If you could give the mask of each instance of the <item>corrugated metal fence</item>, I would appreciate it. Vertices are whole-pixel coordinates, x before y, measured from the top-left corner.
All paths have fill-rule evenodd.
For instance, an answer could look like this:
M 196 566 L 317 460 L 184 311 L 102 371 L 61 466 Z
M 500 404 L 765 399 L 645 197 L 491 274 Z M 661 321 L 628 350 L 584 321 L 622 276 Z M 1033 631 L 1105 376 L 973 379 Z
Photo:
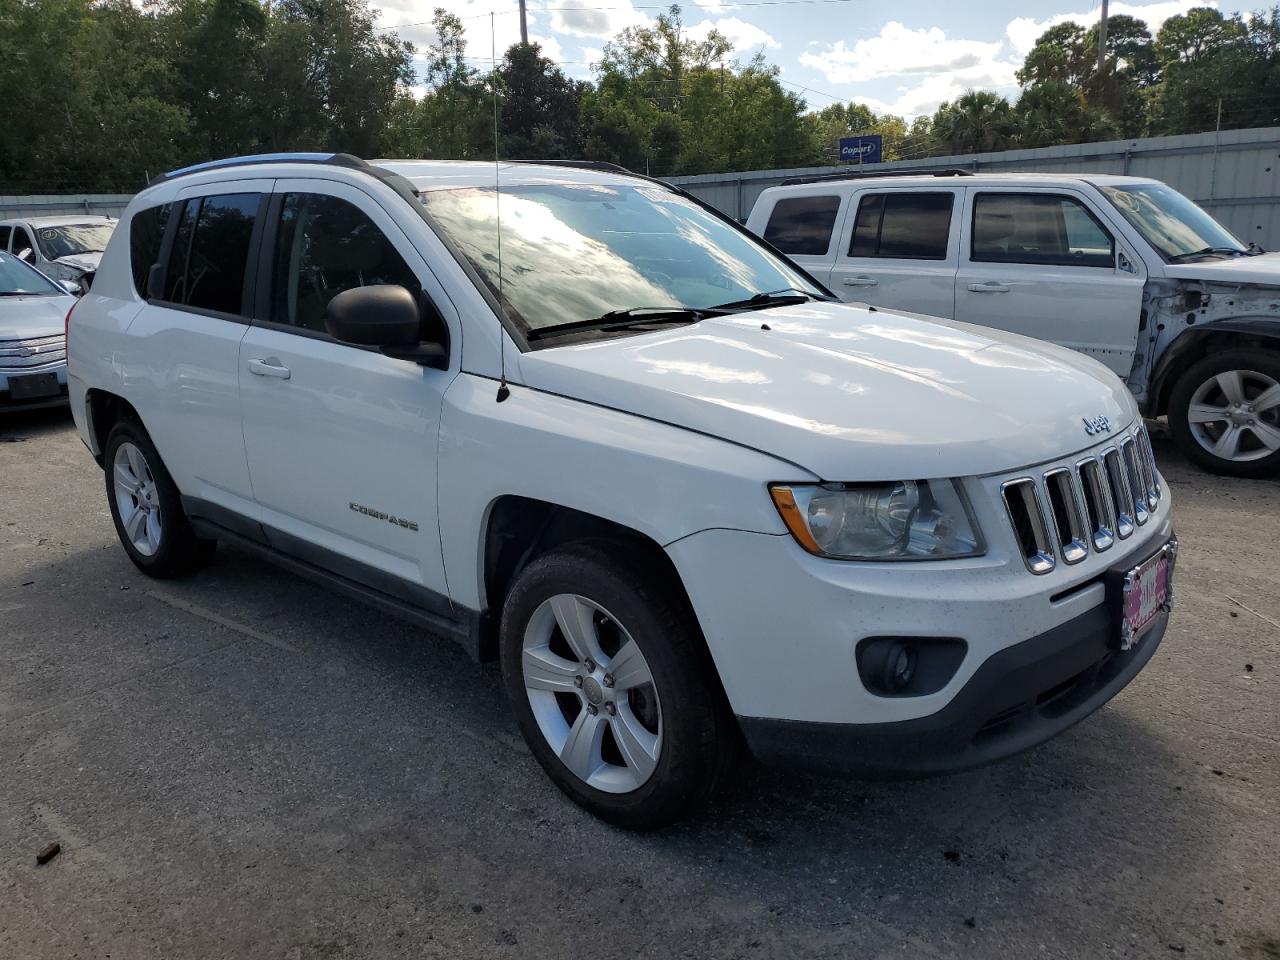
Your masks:
M 1163 180 L 1201 205 L 1245 241 L 1254 241 L 1269 250 L 1280 249 L 1280 127 L 1199 134 L 893 162 L 868 167 L 866 172 L 917 169 L 960 168 L 976 172 L 1046 172 L 1123 174 Z M 789 178 L 857 170 L 857 166 L 840 166 L 708 175 L 669 178 L 675 183 L 731 216 L 745 220 L 760 192 Z
M 949 166 L 984 172 L 1054 172 L 1109 173 L 1151 177 L 1164 181 L 1194 199 L 1246 241 L 1253 240 L 1268 249 L 1280 249 L 1280 129 L 1275 127 L 1180 136 L 1109 142 L 893 162 L 876 166 L 875 170 L 926 170 Z M 842 172 L 857 167 L 841 166 L 676 177 L 670 179 L 729 215 L 745 220 L 759 192 L 790 177 Z M 0 218 L 84 213 L 118 215 L 130 199 L 128 195 L 0 196 Z
M 0 195 L 0 219 L 51 216 L 64 216 L 82 214 L 117 216 L 123 211 L 132 195 L 100 194 L 94 195 L 82 194 L 78 195 L 46 195 L 14 196 Z

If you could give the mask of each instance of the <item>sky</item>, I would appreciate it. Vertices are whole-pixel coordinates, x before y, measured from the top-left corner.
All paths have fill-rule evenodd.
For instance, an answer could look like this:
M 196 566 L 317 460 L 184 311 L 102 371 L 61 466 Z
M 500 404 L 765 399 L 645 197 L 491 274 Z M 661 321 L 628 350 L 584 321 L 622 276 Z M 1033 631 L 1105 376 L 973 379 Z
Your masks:
M 684 23 L 694 36 L 717 27 L 734 45 L 734 59 L 745 62 L 758 52 L 781 68 L 782 83 L 803 95 L 812 110 L 837 102 L 860 101 L 876 112 L 912 117 L 933 112 L 942 101 L 952 99 L 971 88 L 992 89 L 1014 98 L 1019 90 L 1014 75 L 1037 38 L 1047 27 L 1070 19 L 1090 25 L 1098 20 L 1100 7 L 1070 0 L 1031 0 L 969 3 L 952 0 L 920 0 L 908 3 L 873 0 L 704 0 L 682 3 Z M 529 38 L 570 75 L 589 79 L 606 43 L 627 26 L 647 23 L 666 7 L 651 0 L 528 0 Z M 519 37 L 518 0 L 371 0 L 380 14 L 377 22 L 422 47 L 432 40 L 430 20 L 434 6 L 442 6 L 463 18 L 472 65 L 483 70 Z M 1165 19 L 1197 5 L 1232 10 L 1211 0 L 1137 0 L 1110 3 L 1109 12 L 1142 18 L 1154 32 Z

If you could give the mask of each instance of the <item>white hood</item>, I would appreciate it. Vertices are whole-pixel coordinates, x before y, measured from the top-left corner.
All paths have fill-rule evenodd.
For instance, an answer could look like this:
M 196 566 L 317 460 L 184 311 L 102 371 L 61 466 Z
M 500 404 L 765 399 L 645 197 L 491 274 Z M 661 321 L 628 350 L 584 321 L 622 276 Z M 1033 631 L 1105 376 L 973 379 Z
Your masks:
M 1107 416 L 1116 431 L 1133 421 L 1137 408 L 1123 383 L 1098 362 L 1059 347 L 983 327 L 842 304 L 814 302 L 717 318 L 674 329 L 535 351 L 521 356 L 520 368 L 528 385 L 716 436 L 787 460 L 829 481 L 930 478 L 1003 472 L 1068 455 L 1099 441 L 1085 432 L 1083 418 Z
M 64 266 L 70 267 L 85 273 L 93 273 L 97 271 L 102 257 L 101 251 L 96 253 L 71 254 L 57 259 L 51 262 Z
M 1172 278 L 1232 284 L 1246 284 L 1280 286 L 1280 253 L 1267 253 L 1253 256 L 1243 256 L 1181 264 L 1169 264 L 1164 267 L 1165 274 Z
M 40 337 L 63 333 L 66 314 L 76 301 L 75 297 L 64 295 L 51 296 L 0 296 L 0 338 L 7 339 Z

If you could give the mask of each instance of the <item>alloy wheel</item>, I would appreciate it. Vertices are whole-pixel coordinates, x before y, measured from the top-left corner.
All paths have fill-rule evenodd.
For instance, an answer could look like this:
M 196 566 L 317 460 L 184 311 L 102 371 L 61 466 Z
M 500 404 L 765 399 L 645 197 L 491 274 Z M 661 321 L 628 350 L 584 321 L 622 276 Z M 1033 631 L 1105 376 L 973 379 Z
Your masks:
M 1280 382 L 1265 373 L 1247 370 L 1228 370 L 1203 382 L 1192 395 L 1188 408 L 1187 419 L 1190 432 L 1199 445 L 1215 456 L 1225 460 L 1241 462 L 1263 459 L 1280 451 Z
M 142 451 L 133 443 L 126 441 L 117 446 L 113 462 L 113 481 L 117 510 L 124 533 L 129 542 L 141 556 L 153 557 L 161 545 L 162 527 L 159 495 L 153 475 Z
M 662 749 L 662 712 L 650 667 L 634 638 L 606 609 L 588 598 L 572 594 L 556 594 L 537 606 L 526 627 L 521 652 L 522 677 L 533 715 L 545 740 L 571 773 L 591 787 L 609 793 L 631 793 L 648 781 L 656 768 Z

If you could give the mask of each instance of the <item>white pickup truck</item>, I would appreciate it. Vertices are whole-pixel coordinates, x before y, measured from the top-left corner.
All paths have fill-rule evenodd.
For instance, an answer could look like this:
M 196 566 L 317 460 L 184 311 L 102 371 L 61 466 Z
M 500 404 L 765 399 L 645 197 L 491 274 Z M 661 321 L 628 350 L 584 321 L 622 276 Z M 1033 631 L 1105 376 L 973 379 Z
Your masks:
M 536 759 L 572 799 L 615 823 L 646 828 L 672 821 L 713 790 L 742 742 L 762 760 L 877 776 L 939 773 L 989 762 L 1041 743 L 1101 707 L 1146 665 L 1167 629 L 1175 548 L 1169 502 L 1133 397 L 1106 367 L 1075 352 L 999 331 L 842 304 L 751 234 L 675 189 L 617 168 L 362 160 L 339 155 L 279 155 L 213 163 L 171 174 L 133 199 L 106 251 L 95 284 L 68 316 L 71 407 L 82 439 L 105 471 L 105 494 L 124 552 L 148 576 L 193 573 L 223 540 L 463 643 L 476 658 L 499 659 L 514 713 Z
M 1097 358 L 1125 380 L 1148 418 L 1167 414 L 1173 436 L 1186 454 L 1209 470 L 1228 475 L 1259 478 L 1280 472 L 1280 257 L 1242 242 L 1190 200 L 1157 180 L 1105 175 L 985 174 L 945 171 L 907 176 L 841 176 L 790 182 L 761 193 L 746 224 L 845 299 L 997 328 L 1057 343 Z

